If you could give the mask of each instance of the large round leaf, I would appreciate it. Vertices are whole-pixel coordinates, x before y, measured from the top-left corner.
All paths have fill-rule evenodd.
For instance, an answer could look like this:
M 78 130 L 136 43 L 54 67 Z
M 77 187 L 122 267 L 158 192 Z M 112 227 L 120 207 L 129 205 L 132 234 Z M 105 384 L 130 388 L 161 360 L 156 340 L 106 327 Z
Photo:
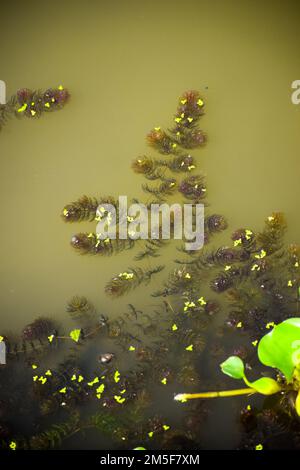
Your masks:
M 286 320 L 273 328 L 273 330 L 261 339 L 258 346 L 258 356 L 260 361 L 264 364 L 271 367 L 276 368 L 282 372 L 288 381 L 291 381 L 295 365 L 293 354 L 295 353 L 295 350 L 299 348 L 300 334 L 300 318 L 291 318 Z

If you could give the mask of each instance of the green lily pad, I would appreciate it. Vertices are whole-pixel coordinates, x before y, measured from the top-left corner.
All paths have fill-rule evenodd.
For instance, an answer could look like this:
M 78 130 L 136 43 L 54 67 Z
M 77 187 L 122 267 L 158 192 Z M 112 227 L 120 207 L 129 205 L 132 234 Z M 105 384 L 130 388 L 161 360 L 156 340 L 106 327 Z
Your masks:
M 261 363 L 279 370 L 283 373 L 288 381 L 291 381 L 295 365 L 295 351 L 299 349 L 300 333 L 300 318 L 291 318 L 286 320 L 273 328 L 273 330 L 261 339 L 258 346 L 258 356 Z
M 220 365 L 222 372 L 227 375 L 233 378 L 238 379 L 243 379 L 244 377 L 244 364 L 242 360 L 237 356 L 230 356 L 226 361 L 221 364 Z

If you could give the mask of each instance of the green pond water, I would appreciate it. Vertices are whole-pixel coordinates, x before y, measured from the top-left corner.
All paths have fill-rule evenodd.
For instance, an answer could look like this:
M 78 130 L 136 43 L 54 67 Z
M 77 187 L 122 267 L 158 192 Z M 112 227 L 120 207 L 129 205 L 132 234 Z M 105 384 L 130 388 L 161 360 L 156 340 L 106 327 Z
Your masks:
M 62 111 L 43 116 L 40 120 L 11 119 L 0 134 L 1 167 L 0 188 L 2 226 L 0 236 L 0 330 L 20 333 L 23 327 L 39 316 L 51 316 L 64 325 L 71 324 L 64 308 L 73 295 L 85 295 L 99 311 L 111 319 L 125 311 L 129 302 L 150 313 L 156 301 L 148 294 L 160 287 L 178 254 L 175 247 L 170 246 L 157 262 L 167 264 L 167 272 L 159 274 L 150 286 L 140 288 L 119 300 L 112 300 L 104 294 L 104 286 L 111 277 L 132 265 L 131 251 L 110 257 L 79 256 L 69 245 L 73 233 L 95 230 L 95 222 L 65 224 L 60 217 L 63 206 L 85 194 L 91 196 L 124 195 L 141 199 L 145 197 L 141 188 L 142 178 L 131 171 L 131 162 L 136 156 L 155 153 L 146 145 L 145 136 L 153 126 L 169 127 L 179 95 L 189 89 L 199 90 L 205 101 L 205 114 L 199 126 L 208 134 L 207 146 L 192 152 L 197 160 L 198 169 L 207 176 L 209 210 L 222 214 L 228 219 L 229 230 L 217 236 L 213 246 L 230 243 L 229 233 L 240 227 L 261 228 L 266 217 L 275 210 L 284 212 L 288 221 L 287 242 L 298 242 L 300 226 L 297 205 L 299 198 L 300 107 L 291 103 L 291 82 L 300 78 L 299 31 L 300 6 L 296 2 L 222 1 L 187 0 L 183 2 L 169 1 L 95 1 L 9 2 L 1 1 L 1 80 L 6 81 L 8 97 L 20 88 L 44 89 L 61 84 L 69 89 L 72 99 Z M 213 412 L 202 441 L 205 448 L 233 448 L 238 441 L 239 429 L 232 414 L 233 405 L 230 400 L 225 403 L 216 401 L 211 405 Z M 68 441 L 66 447 L 100 448 L 111 445 L 109 439 L 100 445 L 96 432 Z M 162 395 L 160 407 L 166 409 L 168 418 L 177 420 L 181 412 L 172 402 L 172 393 Z M 216 321 L 222 323 L 222 311 Z

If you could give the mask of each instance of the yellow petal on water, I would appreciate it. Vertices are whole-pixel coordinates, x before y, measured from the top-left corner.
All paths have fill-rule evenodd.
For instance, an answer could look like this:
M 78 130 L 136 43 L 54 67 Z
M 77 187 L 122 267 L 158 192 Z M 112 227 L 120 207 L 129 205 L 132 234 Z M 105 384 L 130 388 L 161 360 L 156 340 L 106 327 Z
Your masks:
M 267 254 L 265 250 L 262 249 L 259 254 L 257 254 L 256 253 L 255 258 L 260 259 L 264 258 L 266 255 Z
M 27 104 L 25 103 L 24 105 L 19 108 L 18 108 L 17 112 L 19 113 L 24 112 L 27 108 Z
M 79 329 L 76 329 L 72 330 L 69 334 L 70 338 L 75 342 L 78 342 L 81 334 L 81 330 Z
M 251 271 L 255 271 L 255 270 L 259 271 L 260 269 L 260 268 L 258 264 L 254 264 L 251 268 Z
M 53 341 L 54 337 L 54 335 L 50 335 L 49 337 L 48 335 L 48 339 L 50 343 Z
M 133 346 L 131 346 L 127 349 L 130 351 L 134 351 L 137 349 Z
M 155 132 L 156 131 L 160 131 L 161 129 L 161 127 L 157 126 L 159 127 L 154 127 Z
M 152 438 L 154 434 L 153 430 L 152 432 L 151 430 L 148 434 L 149 438 Z
M 52 374 L 51 370 L 48 369 L 45 373 L 45 375 L 50 376 L 52 376 Z
M 167 378 L 163 378 L 161 381 L 162 384 L 165 385 L 167 384 Z
M 76 374 L 73 374 L 71 378 L 71 381 L 75 381 L 77 378 Z
M 234 241 L 234 245 L 235 247 L 242 244 L 242 239 L 240 238 Z
M 202 306 L 207 304 L 207 302 L 205 301 L 203 296 L 201 296 L 198 300 L 198 301 Z
M 170 426 L 166 425 L 163 425 L 164 432 L 165 431 L 166 431 L 170 429 Z
M 188 351 L 192 352 L 193 350 L 193 344 L 190 345 L 185 348 L 186 351 Z
M 106 385 L 102 384 L 98 387 L 97 387 L 96 391 L 97 393 L 101 393 L 102 394 L 105 388 L 105 386 Z
M 297 262 L 299 261 L 295 262 L 294 266 L 297 267 L 299 267 L 299 262 Z
M 181 105 L 182 103 L 183 105 L 187 103 L 187 99 L 182 99 L 181 101 Z
M 78 377 L 78 381 L 79 383 L 83 381 L 84 379 L 82 375 L 79 375 Z
M 261 444 L 259 444 L 255 446 L 255 450 L 263 450 L 263 445 Z
M 64 89 L 62 85 L 59 85 L 58 88 L 58 90 L 62 91 Z
M 191 277 L 192 276 L 188 273 L 186 273 L 185 276 L 186 279 L 190 279 Z
M 66 392 L 66 387 L 64 387 L 58 391 L 60 392 L 58 393 L 65 394 Z
M 38 377 L 37 375 L 35 376 L 33 376 L 33 380 L 34 382 L 37 381 Z
M 177 117 L 173 120 L 177 123 L 180 123 L 182 119 L 179 117 Z
M 242 326 L 242 322 L 238 322 L 236 326 L 238 328 L 242 328 L 243 324 Z
M 47 108 L 50 108 L 50 104 L 51 103 L 47 102 L 43 105 Z
M 252 344 L 255 348 L 257 346 L 258 342 L 258 340 L 256 340 L 252 342 Z
M 199 98 L 197 102 L 198 106 L 201 107 L 205 104 L 204 103 L 203 100 Z
M 4 339 L 4 337 L 0 335 L 0 341 L 1 343 Z
M 122 394 L 124 394 L 126 391 L 126 389 L 124 389 L 119 392 Z
M 34 110 L 30 110 L 32 116 L 35 116 L 36 115 L 36 111 Z
M 190 123 L 194 120 L 193 119 L 192 117 L 188 117 L 187 119 Z
M 36 369 L 39 367 L 35 364 L 32 364 L 31 368 L 32 366 L 32 369 Z
M 230 270 L 231 268 L 231 266 L 230 265 L 226 265 L 224 269 L 226 271 Z
M 120 380 L 120 373 L 117 369 L 114 374 L 114 380 L 117 384 Z
M 15 441 L 11 441 L 9 445 L 10 449 L 14 451 L 14 449 L 15 451 L 17 446 Z
M 175 324 L 173 324 L 172 327 L 172 331 L 177 331 L 178 329 L 177 325 Z
M 97 377 L 92 380 L 93 381 L 88 382 L 88 386 L 90 386 L 90 387 L 97 383 L 99 383 L 99 378 Z
M 248 404 L 246 408 L 249 412 L 251 410 L 251 406 L 249 405 Z
M 125 402 L 126 399 L 121 397 L 122 396 L 116 395 L 115 394 L 114 398 L 117 402 L 117 403 L 121 404 Z
M 293 287 L 293 283 L 292 280 L 289 280 L 287 284 L 288 287 Z

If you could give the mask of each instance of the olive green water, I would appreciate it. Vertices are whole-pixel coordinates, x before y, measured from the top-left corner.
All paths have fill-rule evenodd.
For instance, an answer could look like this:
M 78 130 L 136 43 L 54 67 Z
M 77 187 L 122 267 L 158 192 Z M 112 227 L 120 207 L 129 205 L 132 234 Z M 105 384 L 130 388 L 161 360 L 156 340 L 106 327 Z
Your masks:
M 0 287 L 1 329 L 19 330 L 39 315 L 51 315 L 64 322 L 66 301 L 74 294 L 86 295 L 104 314 L 115 315 L 132 300 L 142 308 L 145 303 L 145 288 L 119 301 L 112 301 L 103 294 L 105 281 L 132 264 L 132 253 L 124 253 L 115 257 L 99 258 L 77 256 L 68 243 L 75 232 L 95 229 L 93 224 L 64 224 L 59 215 L 63 206 L 83 195 L 123 195 L 142 197 L 141 179 L 132 173 L 130 166 L 133 157 L 149 152 L 143 136 L 155 125 L 168 126 L 180 94 L 187 89 L 200 89 L 206 103 L 206 114 L 201 123 L 209 138 L 208 145 L 196 153 L 200 170 L 207 174 L 208 198 L 212 210 L 225 215 L 232 229 L 244 226 L 259 228 L 271 211 L 285 211 L 289 225 L 288 240 L 297 242 L 300 226 L 297 204 L 299 197 L 300 106 L 291 104 L 291 82 L 300 78 L 299 31 L 300 6 L 295 2 L 199 1 L 172 2 L 168 1 L 55 1 L 43 3 L 30 1 L 1 2 L 1 79 L 6 81 L 8 96 L 23 87 L 44 89 L 61 83 L 71 91 L 72 99 L 62 111 L 45 116 L 38 120 L 11 120 L 0 134 L 1 164 L 1 184 Z

